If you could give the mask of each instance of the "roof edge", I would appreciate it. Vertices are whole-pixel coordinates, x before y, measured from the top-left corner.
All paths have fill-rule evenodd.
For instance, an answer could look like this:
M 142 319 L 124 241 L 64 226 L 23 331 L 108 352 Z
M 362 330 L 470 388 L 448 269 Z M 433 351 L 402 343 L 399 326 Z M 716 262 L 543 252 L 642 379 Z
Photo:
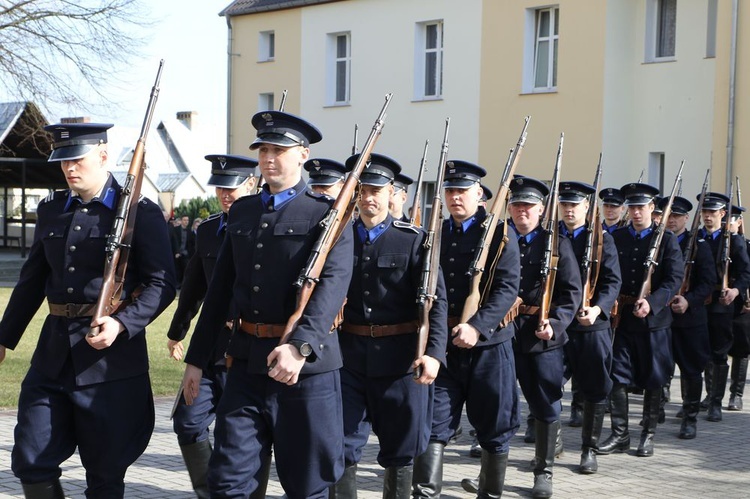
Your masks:
M 234 0 L 231 4 L 218 13 L 219 17 L 229 17 L 253 14 L 272 11 L 276 11 L 303 7 L 335 2 L 343 1 L 345 0 L 282 0 L 270 5 L 269 4 L 257 6 L 258 5 L 248 5 L 242 6 L 237 4 L 246 3 L 248 0 Z

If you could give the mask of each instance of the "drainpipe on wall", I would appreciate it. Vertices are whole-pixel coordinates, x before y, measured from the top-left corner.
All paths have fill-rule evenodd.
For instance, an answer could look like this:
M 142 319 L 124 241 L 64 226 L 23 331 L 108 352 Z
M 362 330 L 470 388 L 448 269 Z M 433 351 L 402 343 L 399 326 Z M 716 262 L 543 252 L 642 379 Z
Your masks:
M 734 147 L 734 133 L 735 99 L 737 45 L 738 31 L 737 29 L 738 19 L 739 0 L 733 0 L 732 5 L 732 18 L 731 33 L 730 56 L 729 91 L 729 101 L 728 118 L 727 141 L 726 173 L 725 184 L 727 194 L 730 190 L 732 181 L 734 177 L 733 151 Z
M 233 54 L 232 50 L 233 42 L 233 34 L 232 29 L 231 16 L 226 15 L 226 21 L 228 30 L 227 51 L 227 109 L 226 114 L 227 126 L 226 130 L 227 136 L 226 153 L 231 154 L 232 139 L 231 124 L 231 109 L 232 69 L 232 58 Z

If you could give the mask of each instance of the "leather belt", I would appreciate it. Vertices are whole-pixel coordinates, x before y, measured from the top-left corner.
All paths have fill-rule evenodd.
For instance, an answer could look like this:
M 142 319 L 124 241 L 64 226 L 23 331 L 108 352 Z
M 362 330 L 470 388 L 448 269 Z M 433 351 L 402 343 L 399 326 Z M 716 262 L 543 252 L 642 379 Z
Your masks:
M 48 302 L 49 310 L 49 314 L 55 316 L 65 317 L 70 319 L 75 318 L 93 317 L 97 306 L 96 303 L 77 304 L 73 303 L 59 304 Z M 130 304 L 131 300 L 120 301 L 110 315 L 114 314 L 120 311 L 126 306 Z
M 625 295 L 619 295 L 617 301 L 620 305 L 633 305 L 637 302 L 638 298 L 633 296 Z
M 534 306 L 522 304 L 518 306 L 518 314 L 521 315 L 535 315 L 539 313 L 540 306 Z
M 254 323 L 246 322 L 240 319 L 240 329 L 246 333 L 261 338 L 278 338 L 282 337 L 286 326 L 285 324 L 274 324 Z
M 419 326 L 418 321 L 388 325 L 357 325 L 349 323 L 345 321 L 341 328 L 342 331 L 360 336 L 379 337 L 416 333 Z

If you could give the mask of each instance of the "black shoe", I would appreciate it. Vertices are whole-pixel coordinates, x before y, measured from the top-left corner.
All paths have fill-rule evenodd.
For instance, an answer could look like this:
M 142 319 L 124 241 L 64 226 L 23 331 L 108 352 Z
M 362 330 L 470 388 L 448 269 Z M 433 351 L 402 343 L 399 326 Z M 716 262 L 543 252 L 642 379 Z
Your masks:
M 598 465 L 595 451 L 591 448 L 585 448 L 582 452 L 580 461 L 579 470 L 580 474 L 595 474 L 598 470 Z
M 722 413 L 721 403 L 712 403 L 709 405 L 706 419 L 711 422 L 719 422 L 723 420 Z
M 652 433 L 647 433 L 643 432 L 641 436 L 641 440 L 637 449 L 636 455 L 640 457 L 648 457 L 653 456 L 654 450 L 653 444 L 654 434 Z
M 532 498 L 537 499 L 544 499 L 551 498 L 553 494 L 552 479 L 552 475 L 544 474 L 540 474 L 534 476 L 534 485 L 532 491 Z
M 477 493 L 479 489 L 478 482 L 478 478 L 474 479 L 470 479 L 466 478 L 467 479 L 462 479 L 461 484 L 462 488 L 467 492 L 472 493 Z
M 697 425 L 695 419 L 690 420 L 690 418 L 684 418 L 681 425 L 679 435 L 678 433 L 678 438 L 683 439 L 692 439 L 696 438 L 697 432 Z
M 630 448 L 630 439 L 629 433 L 619 437 L 612 434 L 594 451 L 599 455 L 608 455 L 617 452 L 627 452 Z
M 727 408 L 727 410 L 732 411 L 741 411 L 743 407 L 742 398 L 736 394 L 731 394 Z

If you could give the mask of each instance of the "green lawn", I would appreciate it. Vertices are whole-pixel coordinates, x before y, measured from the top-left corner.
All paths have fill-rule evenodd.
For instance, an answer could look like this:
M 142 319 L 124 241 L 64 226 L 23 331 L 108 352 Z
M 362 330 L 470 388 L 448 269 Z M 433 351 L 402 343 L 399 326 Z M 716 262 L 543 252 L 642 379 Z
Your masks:
M 175 361 L 169 358 L 167 352 L 167 339 L 166 334 L 177 303 L 176 299 L 147 329 L 147 336 L 150 364 L 150 374 L 154 396 L 175 395 L 178 389 L 184 369 L 184 363 Z M 17 405 L 20 385 L 28 369 L 31 357 L 37 342 L 40 330 L 46 315 L 46 305 L 43 305 L 32 321 L 23 337 L 14 351 L 7 350 L 5 361 L 0 366 L 0 409 L 15 408 Z M 0 288 L 0 313 L 4 313 L 12 288 Z M 189 342 L 189 336 L 186 340 L 186 346 Z

